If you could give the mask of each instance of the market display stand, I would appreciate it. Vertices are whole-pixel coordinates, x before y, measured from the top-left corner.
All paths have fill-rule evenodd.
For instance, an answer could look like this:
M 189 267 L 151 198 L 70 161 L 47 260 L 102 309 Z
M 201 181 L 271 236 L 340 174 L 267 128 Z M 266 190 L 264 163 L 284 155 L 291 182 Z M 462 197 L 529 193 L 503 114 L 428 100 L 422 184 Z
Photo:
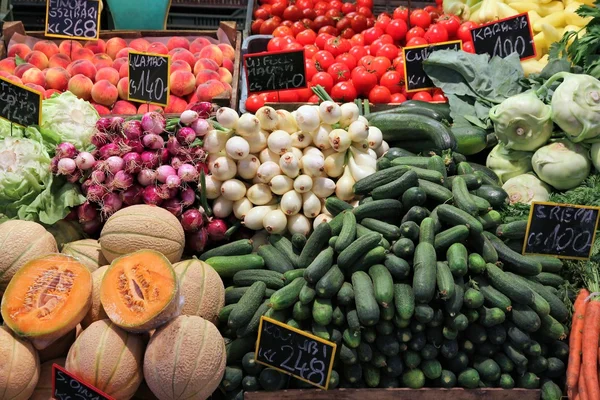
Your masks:
M 369 398 L 380 400 L 439 400 L 443 397 L 453 400 L 476 400 L 480 399 L 491 400 L 536 400 L 540 399 L 540 390 L 516 389 L 507 390 L 494 388 L 473 390 L 457 389 L 438 389 L 434 388 L 414 389 L 396 388 L 392 389 L 338 389 L 330 391 L 314 390 L 287 390 L 272 392 L 245 392 L 244 400 L 362 400 Z

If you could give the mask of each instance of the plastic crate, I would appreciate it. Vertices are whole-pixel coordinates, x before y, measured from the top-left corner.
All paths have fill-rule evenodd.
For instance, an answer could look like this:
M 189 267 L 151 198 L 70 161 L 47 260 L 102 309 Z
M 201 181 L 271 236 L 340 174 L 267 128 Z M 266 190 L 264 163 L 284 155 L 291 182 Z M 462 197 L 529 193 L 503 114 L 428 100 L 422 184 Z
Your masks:
M 244 55 L 266 51 L 269 40 L 274 36 L 270 35 L 252 35 L 245 38 L 242 44 L 240 60 L 240 91 L 239 112 L 242 113 L 246 112 L 245 103 L 248 96 L 246 73 L 244 66 L 243 59 Z
M 231 21 L 235 21 L 238 27 L 238 30 L 243 29 L 245 24 L 245 10 L 237 10 L 230 15 L 223 16 L 225 15 L 208 14 L 204 13 L 200 14 L 193 14 L 189 12 L 184 12 L 170 11 L 167 20 L 167 29 L 193 29 L 195 30 L 214 29 L 218 28 L 220 22 L 224 20 Z

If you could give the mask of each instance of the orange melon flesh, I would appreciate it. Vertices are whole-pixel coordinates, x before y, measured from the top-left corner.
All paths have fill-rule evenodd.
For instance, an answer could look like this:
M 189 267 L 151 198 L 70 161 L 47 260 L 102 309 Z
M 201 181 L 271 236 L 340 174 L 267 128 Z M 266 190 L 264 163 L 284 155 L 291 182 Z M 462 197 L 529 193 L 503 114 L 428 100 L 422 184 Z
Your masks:
M 141 250 L 115 259 L 104 275 L 100 288 L 100 300 L 106 314 L 115 324 L 124 329 L 133 332 L 144 332 L 155 328 L 163 324 L 180 313 L 181 309 L 178 280 L 175 272 L 169 260 L 159 252 L 151 250 Z
M 29 338 L 38 350 L 43 349 L 75 328 L 86 314 L 91 304 L 92 282 L 91 274 L 87 268 L 72 257 L 60 254 L 52 254 L 28 262 L 16 273 L 7 288 L 2 299 L 1 312 L 6 325 L 20 336 Z

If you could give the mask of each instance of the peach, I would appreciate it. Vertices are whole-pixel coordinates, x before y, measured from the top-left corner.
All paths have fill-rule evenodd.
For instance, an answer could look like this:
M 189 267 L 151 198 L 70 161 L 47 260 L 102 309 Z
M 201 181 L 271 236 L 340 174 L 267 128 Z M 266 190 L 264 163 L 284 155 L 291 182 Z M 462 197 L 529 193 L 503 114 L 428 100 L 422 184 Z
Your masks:
M 129 46 L 137 51 L 143 52 L 147 51 L 148 47 L 150 46 L 150 42 L 149 42 L 145 39 L 142 38 L 138 38 L 133 40 L 129 43 Z
M 220 81 L 226 83 L 231 84 L 233 79 L 232 76 L 231 72 L 227 69 L 223 67 L 220 67 L 218 73 L 220 76 Z
M 171 73 L 175 72 L 176 71 L 184 71 L 191 72 L 192 70 L 191 66 L 187 62 L 180 60 L 176 60 L 171 63 L 170 69 Z
M 19 77 L 14 75 L 11 75 L 6 78 L 14 83 L 23 84 L 23 82 Z
M 195 77 L 191 72 L 181 71 L 172 72 L 169 78 L 170 85 L 170 89 L 171 93 L 177 96 L 181 97 L 193 92 L 196 86 L 196 81 Z
M 234 69 L 234 65 L 232 61 L 228 59 L 224 59 L 223 62 L 223 67 L 227 68 L 229 71 L 229 72 L 233 73 Z
M 100 80 L 93 85 L 91 93 L 93 100 L 97 103 L 102 105 L 109 106 L 113 105 L 118 98 L 118 91 L 116 87 L 111 83 L 107 80 Z
M 22 63 L 24 64 L 17 65 L 15 69 L 14 75 L 18 76 L 17 77 L 21 78 L 24 73 L 25 72 L 29 69 L 31 68 L 35 68 L 32 64 L 26 63 Z
M 116 54 L 116 59 L 123 58 L 128 58 L 129 51 L 139 51 L 130 47 L 127 47 L 122 49 Z
M 117 85 L 118 92 L 120 100 L 121 99 L 126 100 L 128 99 L 129 85 L 129 79 L 126 77 L 120 79 Z
M 221 82 L 225 88 L 225 92 L 231 95 L 232 91 L 233 90 L 231 85 L 229 83 L 225 82 Z
M 128 101 L 124 100 L 118 100 L 114 105 L 112 109 L 112 113 L 114 114 L 129 115 L 133 115 L 137 113 L 137 111 L 138 107 L 137 107 L 132 103 Z
M 213 60 L 206 58 L 201 58 L 195 63 L 194 68 L 194 74 L 197 75 L 200 71 L 205 70 L 211 70 L 216 72 L 219 68 L 219 65 Z
M 113 63 L 112 59 L 108 54 L 104 53 L 99 53 L 95 54 L 92 60 L 91 60 L 97 70 L 101 69 L 105 67 L 112 67 Z
M 61 53 L 58 53 L 52 56 L 51 56 L 48 63 L 48 67 L 58 67 L 67 68 L 68 66 L 71 62 L 72 61 L 69 56 Z
M 48 59 L 45 54 L 40 51 L 35 50 L 27 54 L 24 60 L 29 63 L 33 65 L 41 70 L 43 70 L 48 67 Z
M 210 80 L 220 80 L 220 75 L 218 72 L 210 70 L 201 70 L 196 76 L 196 87 L 199 85 L 204 83 Z
M 103 39 L 99 39 L 96 41 L 88 41 L 84 46 L 84 48 L 86 48 L 90 50 L 95 54 L 101 53 L 105 53 L 106 51 L 106 43 Z
M 104 68 L 98 69 L 96 74 L 95 76 L 95 80 L 96 82 L 102 80 L 107 80 L 111 83 L 116 86 L 117 85 L 120 78 L 119 74 L 120 73 L 111 67 L 106 67 Z
M 225 92 L 226 88 L 220 81 L 216 80 L 210 80 L 198 86 L 196 92 L 199 101 L 211 101 L 215 97 Z
M 32 67 L 23 73 L 21 79 L 24 84 L 31 83 L 39 85 L 45 88 L 46 80 L 44 74 L 41 70 L 35 67 Z
M 55 89 L 47 89 L 46 91 L 45 89 L 44 95 L 45 99 L 47 99 L 51 97 L 55 94 L 61 94 L 61 92 Z
M 46 70 L 46 87 L 49 89 L 56 89 L 62 91 L 67 90 L 69 81 L 71 77 L 69 73 L 64 68 L 60 67 L 54 67 Z
M 16 62 L 14 57 L 9 57 L 2 60 L 0 60 L 0 71 L 4 71 L 10 74 L 13 74 L 15 70 L 16 66 Z
M 150 53 L 165 55 L 169 53 L 167 46 L 159 42 L 154 42 L 148 47 L 147 52 Z
M 122 64 L 119 70 L 119 77 L 121 78 L 128 77 L 129 69 L 129 64 Z
M 121 66 L 124 64 L 128 64 L 128 58 L 126 57 L 122 57 L 114 60 L 112 67 L 118 71 L 119 71 Z
M 208 39 L 201 37 L 199 37 L 190 43 L 189 50 L 193 53 L 199 52 L 200 51 L 206 46 L 210 45 L 211 43 Z
M 44 95 L 46 90 L 41 86 L 36 84 L 30 83 L 26 83 L 24 86 L 28 87 L 37 91 L 43 95 Z M 45 99 L 45 96 L 44 97 Z
M 34 44 L 33 49 L 35 51 L 40 51 L 45 54 L 48 59 L 52 57 L 54 55 L 59 53 L 59 47 L 53 42 L 49 40 L 40 40 Z
M 223 54 L 223 58 L 226 59 L 233 61 L 235 60 L 235 50 L 231 45 L 222 43 L 217 45 L 221 50 Z
M 97 71 L 95 66 L 90 61 L 86 60 L 78 60 L 72 62 L 67 68 L 67 70 L 71 76 L 77 75 L 78 74 L 82 74 L 93 80 L 95 78 Z
M 91 61 L 94 56 L 94 54 L 90 49 L 84 48 L 73 49 L 72 57 L 71 55 L 72 60 L 87 60 Z
M 95 103 L 91 102 L 92 106 L 95 108 L 99 115 L 103 116 L 104 115 L 109 115 L 111 112 L 108 108 L 102 105 Z
M 179 48 L 179 49 L 170 50 L 169 55 L 171 55 L 171 59 L 172 61 L 176 61 L 180 60 L 186 62 L 191 66 L 195 64 L 195 58 L 193 54 L 188 50 Z
M 17 55 L 21 58 L 23 58 L 32 51 L 31 50 L 26 44 L 15 44 L 9 47 L 7 56 L 10 57 L 14 57 Z
M 105 51 L 112 59 L 116 59 L 116 54 L 122 49 L 127 47 L 127 43 L 126 42 L 123 38 L 118 37 L 114 37 L 106 41 L 106 47 Z
M 168 41 L 166 46 L 170 51 L 178 48 L 185 49 L 189 49 L 189 42 L 187 38 L 176 36 L 172 36 Z
M 86 76 L 82 74 L 77 74 L 70 79 L 68 83 L 68 90 L 74 94 L 79 98 L 86 100 L 89 100 L 91 97 L 91 92 L 93 87 L 93 83 L 91 79 Z
M 168 101 L 168 105 L 165 109 L 165 113 L 175 113 L 179 114 L 186 110 L 187 105 L 188 103 L 183 99 L 179 97 L 172 95 L 170 95 Z
M 72 52 L 73 52 L 77 49 L 83 48 L 83 46 L 80 42 L 69 40 L 64 40 L 59 44 L 59 49 L 60 53 L 67 55 L 72 58 Z
M 12 74 L 6 71 L 4 71 L 0 70 L 0 77 L 8 78 L 8 77 L 12 75 Z
M 200 56 L 203 58 L 207 58 L 211 59 L 216 62 L 219 66 L 221 66 L 224 58 L 223 53 L 220 48 L 216 45 L 210 44 L 200 50 Z
M 160 112 L 164 111 L 162 107 L 157 105 L 144 103 L 145 104 L 142 104 L 138 107 L 137 114 L 143 114 L 147 112 L 151 112 L 153 111 Z
M 200 102 L 199 101 L 198 97 L 196 93 L 197 92 L 195 92 L 190 95 L 187 96 L 186 99 L 189 105 Z

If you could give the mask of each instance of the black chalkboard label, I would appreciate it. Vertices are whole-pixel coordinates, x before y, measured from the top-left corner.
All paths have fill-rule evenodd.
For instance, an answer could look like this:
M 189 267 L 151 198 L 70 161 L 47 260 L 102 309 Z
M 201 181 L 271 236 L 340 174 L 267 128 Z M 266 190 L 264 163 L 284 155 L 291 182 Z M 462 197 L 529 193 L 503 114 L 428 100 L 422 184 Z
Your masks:
M 53 364 L 52 369 L 52 398 L 58 400 L 73 400 L 77 399 L 98 400 L 116 400 L 98 389 L 82 381 L 56 364 Z
M 303 49 L 296 51 L 286 51 L 252 54 L 248 54 L 244 56 L 244 61 L 248 87 L 248 91 L 252 93 L 257 92 L 281 90 L 304 88 L 307 86 L 305 67 L 305 58 Z
M 588 259 L 590 256 L 600 215 L 600 207 L 574 205 L 542 202 L 532 202 L 526 236 L 523 248 L 523 254 L 534 254 L 551 255 L 567 259 Z
M 169 94 L 170 56 L 157 54 L 141 53 L 129 51 L 129 88 L 128 99 L 131 100 L 163 106 L 167 106 Z
M 528 13 L 524 13 L 515 16 L 500 20 L 472 29 L 471 33 L 476 54 L 487 54 L 504 58 L 514 52 L 518 53 L 521 60 L 525 60 L 536 56 L 532 27 L 530 23 Z
M 51 37 L 56 37 L 69 39 L 90 40 L 98 40 L 100 28 L 100 2 L 97 0 L 47 0 L 45 35 Z
M 422 90 L 435 88 L 434 84 L 425 72 L 423 68 L 423 61 L 427 59 L 431 53 L 437 50 L 455 50 L 457 51 L 462 49 L 462 41 L 458 40 L 431 45 L 426 45 L 407 47 L 403 47 L 404 59 L 405 78 L 406 92 L 412 92 Z
M 255 355 L 256 362 L 273 368 L 283 373 L 291 375 L 303 381 L 323 389 L 327 390 L 336 352 L 336 344 L 329 342 L 280 322 L 263 316 L 260 323 Z
M 15 124 L 25 127 L 32 125 L 40 125 L 41 121 L 42 99 L 42 94 L 28 87 L 14 83 L 3 77 L 0 77 L 0 118 L 4 119 Z

